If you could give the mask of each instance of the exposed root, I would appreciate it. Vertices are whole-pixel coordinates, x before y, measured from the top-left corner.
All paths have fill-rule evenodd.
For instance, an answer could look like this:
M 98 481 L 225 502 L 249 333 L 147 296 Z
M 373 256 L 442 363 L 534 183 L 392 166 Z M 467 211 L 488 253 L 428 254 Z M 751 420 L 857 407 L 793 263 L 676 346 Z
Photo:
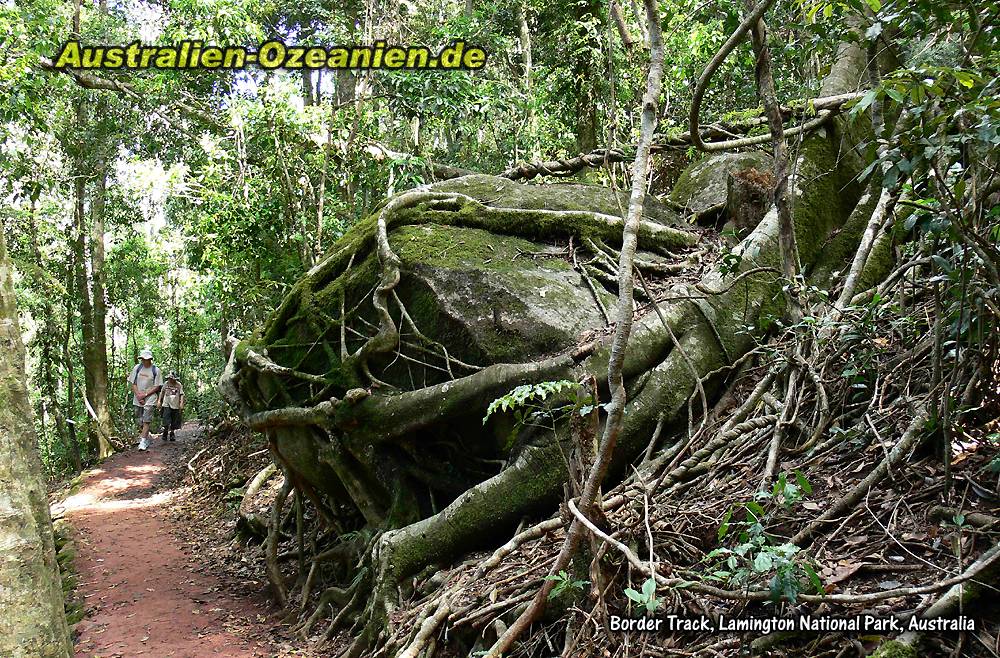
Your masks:
M 288 606 L 288 593 L 284 578 L 278 565 L 277 551 L 282 522 L 282 511 L 288 495 L 292 490 L 292 480 L 286 475 L 284 482 L 275 499 L 271 515 L 266 545 L 266 564 L 268 578 L 278 605 L 284 608 Z

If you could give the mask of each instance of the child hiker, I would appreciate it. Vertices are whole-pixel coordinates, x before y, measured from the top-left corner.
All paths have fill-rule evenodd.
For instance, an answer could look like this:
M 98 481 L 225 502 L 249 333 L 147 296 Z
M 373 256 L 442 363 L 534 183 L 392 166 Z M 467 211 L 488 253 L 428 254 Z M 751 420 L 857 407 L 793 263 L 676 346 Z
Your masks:
M 175 430 L 180 428 L 182 420 L 182 411 L 184 407 L 184 393 L 176 372 L 170 372 L 167 376 L 167 380 L 160 393 L 157 405 L 161 410 L 161 414 L 163 427 L 162 440 L 176 441 Z

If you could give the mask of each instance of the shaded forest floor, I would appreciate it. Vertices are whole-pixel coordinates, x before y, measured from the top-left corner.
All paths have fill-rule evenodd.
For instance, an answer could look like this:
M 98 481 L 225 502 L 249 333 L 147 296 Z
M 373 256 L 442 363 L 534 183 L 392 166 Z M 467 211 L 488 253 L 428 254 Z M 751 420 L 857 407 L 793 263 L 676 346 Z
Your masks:
M 177 443 L 164 443 L 157 437 L 148 453 L 134 450 L 119 454 L 85 474 L 78 490 L 53 509 L 70 523 L 77 553 L 74 561 L 79 580 L 76 596 L 85 606 L 86 616 L 76 627 L 76 656 L 108 658 L 145 655 L 160 658 L 219 656 L 230 658 L 303 655 L 281 647 L 271 635 L 275 622 L 263 584 L 227 579 L 210 558 L 226 549 L 216 543 L 218 536 L 186 522 L 188 492 L 180 483 L 178 472 L 187 470 L 182 458 L 187 445 L 202 438 L 200 426 L 189 422 L 179 433 Z

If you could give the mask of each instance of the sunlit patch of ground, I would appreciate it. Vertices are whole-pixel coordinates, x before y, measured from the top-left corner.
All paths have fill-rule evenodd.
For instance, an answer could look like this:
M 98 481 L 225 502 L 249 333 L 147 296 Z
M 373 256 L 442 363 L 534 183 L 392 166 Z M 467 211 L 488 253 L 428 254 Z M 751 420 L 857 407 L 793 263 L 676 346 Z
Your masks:
M 77 591 L 86 608 L 86 617 L 76 627 L 76 658 L 151 656 L 249 658 L 278 655 L 266 648 L 268 643 L 263 626 L 266 610 L 255 603 L 232 596 L 216 576 L 204 570 L 200 560 L 183 547 L 172 534 L 176 529 L 164 512 L 176 505 L 183 492 L 167 482 L 163 475 L 181 453 L 178 445 L 157 443 L 147 452 L 132 451 L 118 454 L 84 476 L 79 491 L 61 503 L 77 544 L 75 565 L 81 581 Z M 198 428 L 191 428 L 177 436 L 181 440 Z

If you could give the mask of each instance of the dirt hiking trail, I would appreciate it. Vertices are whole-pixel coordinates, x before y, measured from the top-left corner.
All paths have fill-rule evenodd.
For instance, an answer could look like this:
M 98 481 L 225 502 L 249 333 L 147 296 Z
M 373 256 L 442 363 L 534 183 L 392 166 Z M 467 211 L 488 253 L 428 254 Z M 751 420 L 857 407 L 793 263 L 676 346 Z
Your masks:
M 194 658 L 199 657 L 251 658 L 277 655 L 266 639 L 269 615 L 266 599 L 248 600 L 228 595 L 224 583 L 212 574 L 199 573 L 200 562 L 171 532 L 175 528 L 167 513 L 176 494 L 162 476 L 166 466 L 181 459 L 183 443 L 201 432 L 197 424 L 188 422 L 177 434 L 177 442 L 165 442 L 155 436 L 148 451 L 131 450 L 114 456 L 86 474 L 78 491 L 65 500 L 65 517 L 72 527 L 77 549 L 75 564 L 79 577 L 78 595 L 82 598 L 88 614 L 77 627 L 76 658 L 130 658 L 137 655 L 161 658 Z

